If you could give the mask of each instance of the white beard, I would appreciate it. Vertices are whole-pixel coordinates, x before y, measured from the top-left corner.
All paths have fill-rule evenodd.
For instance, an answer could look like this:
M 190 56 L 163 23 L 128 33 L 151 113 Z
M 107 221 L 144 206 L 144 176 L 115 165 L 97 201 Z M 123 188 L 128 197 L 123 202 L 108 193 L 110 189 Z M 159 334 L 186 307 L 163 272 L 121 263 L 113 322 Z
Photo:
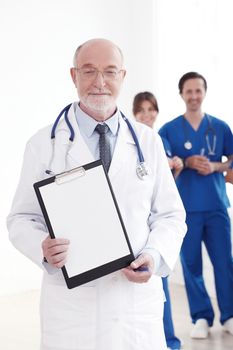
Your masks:
M 99 97 L 91 96 L 89 95 L 83 102 L 83 103 L 88 109 L 99 112 L 105 112 L 112 108 L 115 104 L 111 96 L 105 95 L 107 96 L 97 96 Z

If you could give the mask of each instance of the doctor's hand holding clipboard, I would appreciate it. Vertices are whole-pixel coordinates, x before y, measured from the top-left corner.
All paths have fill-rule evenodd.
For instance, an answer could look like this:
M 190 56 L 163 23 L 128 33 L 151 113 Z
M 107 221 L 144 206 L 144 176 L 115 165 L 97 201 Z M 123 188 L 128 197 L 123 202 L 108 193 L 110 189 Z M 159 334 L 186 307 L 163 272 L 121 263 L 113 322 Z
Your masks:
M 63 267 L 67 261 L 67 257 L 69 245 L 70 243 L 68 239 L 58 238 L 53 239 L 48 236 L 42 243 L 42 245 L 43 255 L 47 262 L 54 267 L 59 268 Z
M 53 239 L 48 236 L 42 243 L 42 248 L 44 257 L 49 264 L 54 267 L 59 268 L 63 267 L 67 260 L 68 251 L 70 243 L 68 239 L 58 238 Z M 153 272 L 154 266 L 153 258 L 148 254 L 142 254 L 134 261 L 127 267 L 122 269 L 122 271 L 129 281 L 137 283 L 143 283 L 147 282 L 150 278 Z
M 148 282 L 152 275 L 154 270 L 154 261 L 151 255 L 145 253 L 140 255 L 130 264 L 130 266 L 123 269 L 122 270 L 122 271 L 129 281 L 137 283 L 144 283 Z

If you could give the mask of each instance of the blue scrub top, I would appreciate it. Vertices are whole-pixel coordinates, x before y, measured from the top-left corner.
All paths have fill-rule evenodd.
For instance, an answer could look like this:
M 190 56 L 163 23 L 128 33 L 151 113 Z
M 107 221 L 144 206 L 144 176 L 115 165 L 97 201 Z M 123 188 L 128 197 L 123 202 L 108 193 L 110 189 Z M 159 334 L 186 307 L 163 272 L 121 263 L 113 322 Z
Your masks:
M 159 130 L 160 136 L 168 141 L 170 145 L 172 154 L 184 159 L 190 156 L 203 154 L 209 158 L 212 162 L 221 162 L 223 156 L 229 156 L 233 154 L 233 136 L 230 128 L 224 121 L 209 115 L 205 114 L 197 131 L 194 130 L 191 125 L 182 115 L 167 123 Z M 186 210 L 191 212 L 196 211 L 210 211 L 225 208 L 230 206 L 226 191 L 224 174 L 215 172 L 206 176 L 198 174 L 196 170 L 187 168 L 183 170 L 176 180 L 177 186 Z M 206 133 L 208 131 L 210 148 L 213 149 L 214 135 L 216 133 L 216 147 L 214 155 L 209 155 Z M 191 141 L 192 147 L 190 150 L 185 149 L 184 142 Z

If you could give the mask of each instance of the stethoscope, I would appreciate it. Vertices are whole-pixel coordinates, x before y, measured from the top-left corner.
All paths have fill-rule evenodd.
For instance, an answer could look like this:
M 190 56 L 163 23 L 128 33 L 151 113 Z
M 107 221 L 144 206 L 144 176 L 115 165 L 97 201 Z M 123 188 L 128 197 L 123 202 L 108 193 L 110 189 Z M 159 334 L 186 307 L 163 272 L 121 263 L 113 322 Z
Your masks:
M 69 104 L 60 112 L 53 125 L 51 131 L 52 153 L 51 158 L 49 162 L 48 169 L 51 169 L 51 167 L 54 157 L 55 140 L 56 132 L 57 127 L 59 122 L 63 115 L 64 115 L 64 119 L 69 130 L 70 134 L 69 140 L 69 144 L 68 144 L 65 156 L 65 169 L 66 167 L 66 161 L 67 155 L 69 151 L 72 146 L 75 136 L 74 128 L 72 126 L 70 122 L 68 117 L 68 113 L 72 104 Z M 120 111 L 121 116 L 126 123 L 131 133 L 133 139 L 135 143 L 137 150 L 138 159 L 136 169 L 136 173 L 139 179 L 144 180 L 147 175 L 149 175 L 149 172 L 145 162 L 143 154 L 136 134 L 131 124 L 124 114 Z M 54 173 L 50 170 L 45 170 L 46 174 L 52 174 Z
M 215 155 L 216 145 L 217 139 L 216 132 L 212 125 L 211 120 L 209 115 L 205 114 L 207 116 L 208 122 L 208 127 L 205 132 L 205 138 L 208 150 L 208 155 Z M 185 118 L 183 116 L 183 128 L 185 137 L 184 148 L 187 150 L 191 150 L 193 146 L 191 142 L 188 138 L 188 135 L 187 126 L 185 122 Z M 212 144 L 211 146 L 210 140 L 210 136 L 212 134 Z M 204 148 L 202 148 L 201 153 L 204 153 Z

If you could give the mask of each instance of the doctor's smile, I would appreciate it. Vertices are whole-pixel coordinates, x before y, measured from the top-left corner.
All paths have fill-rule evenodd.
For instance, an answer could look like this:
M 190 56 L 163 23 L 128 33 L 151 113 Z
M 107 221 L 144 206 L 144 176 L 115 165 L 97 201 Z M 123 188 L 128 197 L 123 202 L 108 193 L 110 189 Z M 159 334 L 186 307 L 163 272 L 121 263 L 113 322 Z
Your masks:
M 92 96 L 98 96 L 96 97 L 101 96 L 99 97 L 106 96 L 111 96 L 111 93 L 109 92 L 92 92 L 87 95 Z

